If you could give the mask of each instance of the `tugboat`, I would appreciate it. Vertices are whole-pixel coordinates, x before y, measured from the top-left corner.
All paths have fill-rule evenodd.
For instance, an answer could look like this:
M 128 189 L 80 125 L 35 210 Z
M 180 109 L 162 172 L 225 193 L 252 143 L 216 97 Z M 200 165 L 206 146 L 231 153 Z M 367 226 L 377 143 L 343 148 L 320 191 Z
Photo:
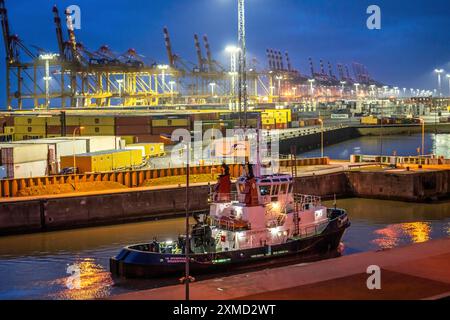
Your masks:
M 154 278 L 175 274 L 182 275 L 185 267 L 185 244 L 189 240 L 190 251 L 189 258 L 191 274 L 198 275 L 273 263 L 283 258 L 301 261 L 312 257 L 338 251 L 343 234 L 350 224 L 346 211 L 338 208 L 328 208 L 322 205 L 320 196 L 294 194 L 293 176 L 285 174 L 261 175 L 259 165 L 254 169 L 254 165 L 246 162 L 244 173 L 236 182 L 236 192 L 232 192 L 232 185 L 228 167 L 223 164 L 223 172 L 210 197 L 210 213 L 195 216 L 196 223 L 192 228 L 189 236 L 180 236 L 177 241 L 157 242 L 133 245 L 124 248 L 117 256 L 110 259 L 110 270 L 113 275 L 128 278 Z

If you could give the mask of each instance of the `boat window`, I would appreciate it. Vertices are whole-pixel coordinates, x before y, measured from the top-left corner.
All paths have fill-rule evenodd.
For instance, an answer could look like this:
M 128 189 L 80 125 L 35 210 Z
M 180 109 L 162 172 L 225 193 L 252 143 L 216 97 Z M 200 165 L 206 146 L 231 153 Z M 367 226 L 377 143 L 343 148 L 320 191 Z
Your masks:
M 288 185 L 286 184 L 282 184 L 280 187 L 280 193 L 282 194 L 286 194 L 288 187 Z
M 265 196 L 270 195 L 271 190 L 270 186 L 260 186 L 260 192 L 261 196 Z
M 293 193 L 294 185 L 293 184 L 289 184 L 289 193 Z
M 279 193 L 279 187 L 281 186 L 277 185 L 274 185 L 272 190 L 272 194 L 273 196 L 277 196 Z

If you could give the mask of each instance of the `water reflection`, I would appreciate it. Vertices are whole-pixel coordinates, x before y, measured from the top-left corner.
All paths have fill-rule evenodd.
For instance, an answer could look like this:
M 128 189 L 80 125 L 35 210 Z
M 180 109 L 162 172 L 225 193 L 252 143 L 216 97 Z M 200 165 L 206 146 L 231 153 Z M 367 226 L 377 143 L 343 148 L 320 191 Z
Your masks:
M 390 225 L 384 228 L 374 231 L 374 234 L 378 237 L 371 242 L 380 248 L 378 249 L 388 249 L 396 247 L 400 245 L 405 242 L 412 243 L 421 243 L 430 240 L 430 236 L 432 231 L 431 223 L 427 222 L 414 222 L 410 223 L 406 223 L 393 225 Z
M 86 258 L 76 262 L 71 266 L 79 270 L 79 278 L 75 275 L 68 275 L 67 277 L 58 279 L 50 283 L 50 285 L 57 286 L 61 286 L 62 290 L 51 296 L 51 298 L 59 300 L 83 300 L 104 298 L 110 295 L 111 286 L 113 285 L 113 281 L 109 272 L 101 265 L 95 262 L 95 259 L 91 258 Z

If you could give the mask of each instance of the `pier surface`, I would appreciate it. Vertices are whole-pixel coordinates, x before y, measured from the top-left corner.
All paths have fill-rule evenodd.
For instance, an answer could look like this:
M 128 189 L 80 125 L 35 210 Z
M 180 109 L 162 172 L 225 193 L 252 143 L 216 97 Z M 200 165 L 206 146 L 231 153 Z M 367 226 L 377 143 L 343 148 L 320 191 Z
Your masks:
M 237 300 L 241 299 L 250 300 L 304 300 L 314 299 L 333 300 L 367 300 L 378 299 L 393 300 L 416 299 L 437 299 L 450 297 L 450 239 L 441 239 L 383 251 L 355 254 L 308 264 L 295 265 L 197 282 L 191 285 L 191 300 Z M 184 300 L 184 286 L 179 285 L 125 294 L 112 297 L 113 300 Z M 381 290 L 369 290 L 366 283 L 371 274 L 367 274 L 367 268 L 372 265 L 381 267 Z

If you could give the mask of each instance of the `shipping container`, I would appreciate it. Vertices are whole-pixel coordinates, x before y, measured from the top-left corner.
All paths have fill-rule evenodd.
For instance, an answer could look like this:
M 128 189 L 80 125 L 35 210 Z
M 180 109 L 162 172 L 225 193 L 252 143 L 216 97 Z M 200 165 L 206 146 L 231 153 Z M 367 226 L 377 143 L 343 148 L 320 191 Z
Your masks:
M 120 137 L 112 136 L 83 136 L 81 137 L 76 137 L 75 140 L 82 140 L 86 142 L 86 152 L 90 153 L 109 150 L 115 150 L 119 148 L 121 139 Z M 74 137 L 69 136 L 65 137 L 61 137 L 51 138 L 53 140 L 72 140 Z
M 123 148 L 126 150 L 139 150 L 141 152 L 142 158 L 145 158 L 147 155 L 146 151 L 144 146 L 134 146 L 130 145 Z
M 143 162 L 142 150 L 121 150 L 112 153 L 112 168 L 113 170 L 124 169 L 133 167 L 141 165 Z
M 36 161 L 20 163 L 12 163 L 6 164 L 7 178 L 12 179 L 30 178 L 37 177 L 45 177 L 48 173 L 48 167 L 47 160 L 39 160 L 41 161 Z
M 34 125 L 24 126 L 16 125 L 15 128 L 15 133 L 20 134 L 39 135 L 45 135 L 46 133 L 46 125 L 44 124 L 43 126 L 39 125 Z
M 135 142 L 138 143 L 159 143 L 170 144 L 168 145 L 175 144 L 169 138 L 167 139 L 160 136 L 162 135 L 139 135 L 135 136 Z
M 54 174 L 60 171 L 61 169 L 60 165 L 61 157 L 76 154 L 83 154 L 87 152 L 86 147 L 86 141 L 74 139 L 70 140 L 39 139 L 36 140 L 28 140 L 17 142 L 15 143 L 20 144 L 46 144 L 48 147 L 48 159 L 50 167 L 53 168 L 51 173 Z
M 3 133 L 6 134 L 14 134 L 15 132 L 15 128 L 13 127 L 5 126 L 3 130 Z
M 149 124 L 145 125 L 139 124 L 132 126 L 117 126 L 115 127 L 115 131 L 117 135 L 122 135 L 126 136 L 131 135 L 140 135 L 151 134 L 151 128 Z
M 80 126 L 80 118 L 77 116 L 66 116 L 66 126 Z
M 115 123 L 116 127 L 129 126 L 139 126 L 150 127 L 151 122 L 150 121 L 150 117 L 148 116 L 117 116 L 115 119 Z
M 6 166 L 0 166 L 0 179 L 4 179 L 7 178 L 7 171 Z
M 48 146 L 45 144 L 17 144 L 9 147 L 3 148 L 1 150 L 2 164 L 17 164 L 44 160 L 47 161 L 48 157 Z
M 121 136 L 121 139 L 125 141 L 125 145 L 135 144 L 133 143 L 135 143 L 135 136 L 133 135 L 131 136 Z
M 108 136 L 115 135 L 115 127 L 113 126 L 97 126 L 83 125 L 82 128 L 81 132 L 81 136 Z
M 153 119 L 152 122 L 152 126 L 153 128 L 158 127 L 186 127 L 190 125 L 190 123 L 189 119 L 185 117 L 181 118 L 172 117 L 168 116 L 170 117 L 166 117 L 159 119 Z
M 137 144 L 130 145 L 127 147 L 143 147 L 145 152 L 145 157 L 155 157 L 162 156 L 165 154 L 165 150 L 164 143 L 139 143 Z
M 15 116 L 14 119 L 14 125 L 15 127 L 20 126 L 45 126 L 46 124 L 46 117 L 32 116 Z
M 61 157 L 61 168 L 77 167 L 79 172 L 80 173 L 103 172 L 107 172 L 122 169 L 130 168 L 141 165 L 143 161 L 141 150 L 108 150 L 110 151 L 105 151 L 75 155 L 75 164 L 73 156 Z
M 79 120 L 81 126 L 114 126 L 115 124 L 115 118 L 110 116 L 81 116 L 80 115 Z
M 46 122 L 47 126 L 61 126 L 61 118 L 62 117 L 58 116 L 47 117 Z
M 189 131 L 189 128 L 187 127 L 153 127 L 152 130 L 152 134 L 155 135 L 159 135 L 163 134 L 171 136 L 175 130 L 180 129 L 185 129 Z

